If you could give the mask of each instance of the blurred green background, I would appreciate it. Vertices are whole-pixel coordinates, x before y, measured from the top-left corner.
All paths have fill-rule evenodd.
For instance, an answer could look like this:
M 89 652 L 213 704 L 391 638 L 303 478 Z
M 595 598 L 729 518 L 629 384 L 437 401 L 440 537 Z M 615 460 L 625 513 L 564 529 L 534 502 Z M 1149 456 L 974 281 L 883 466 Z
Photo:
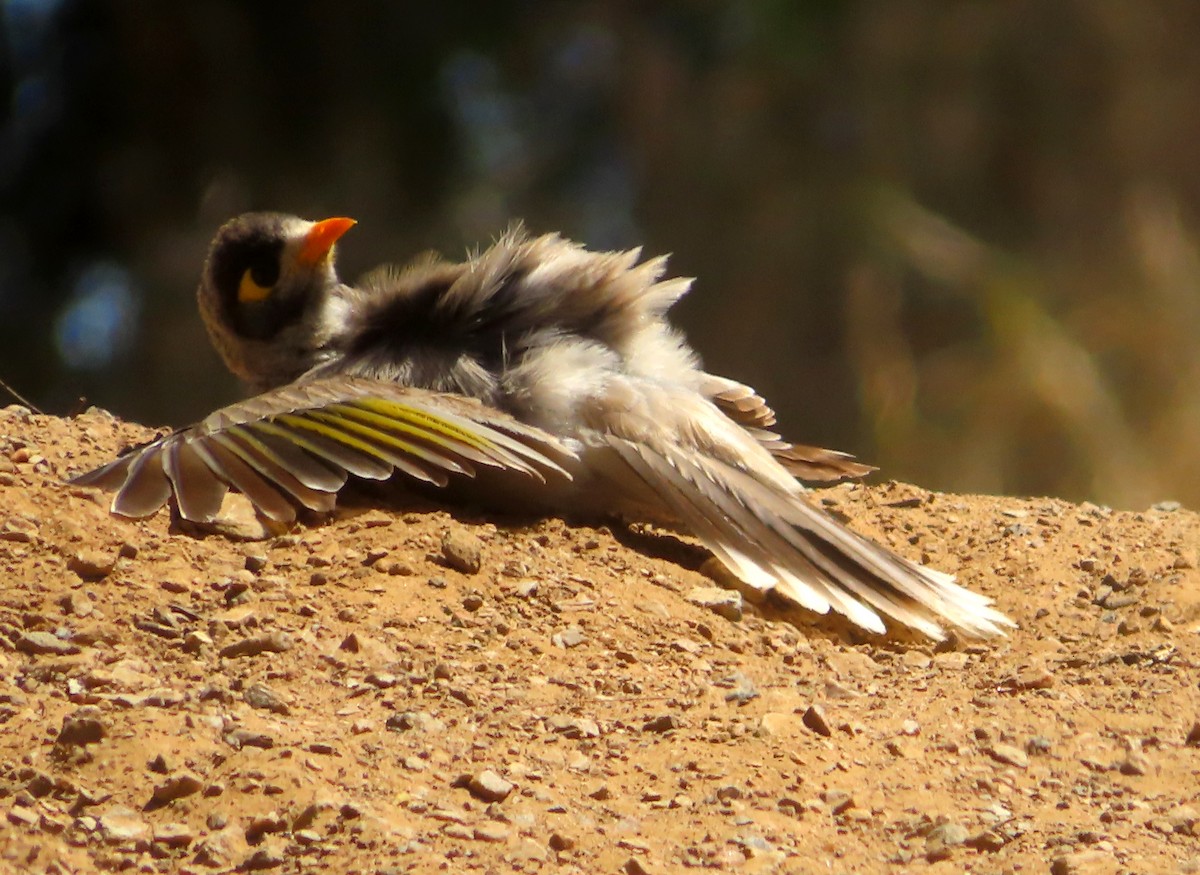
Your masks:
M 853 451 L 893 477 L 944 490 L 1057 495 L 1138 509 L 1165 498 L 1200 507 L 1200 90 L 1200 3 L 1090 0 L 998 3 L 744 2 L 615 3 L 115 2 L 0 0 L 0 80 L 7 98 L 0 121 L 0 377 L 48 412 L 69 413 L 90 402 L 150 424 L 183 424 L 240 395 L 205 340 L 192 295 L 210 235 L 224 219 L 251 208 L 360 219 L 339 250 L 345 277 L 434 247 L 456 257 L 522 217 L 534 231 L 559 230 L 598 249 L 644 244 L 648 253 L 673 252 L 672 271 L 700 279 L 675 314 L 711 369 L 755 385 L 779 409 L 782 431 L 795 439 Z

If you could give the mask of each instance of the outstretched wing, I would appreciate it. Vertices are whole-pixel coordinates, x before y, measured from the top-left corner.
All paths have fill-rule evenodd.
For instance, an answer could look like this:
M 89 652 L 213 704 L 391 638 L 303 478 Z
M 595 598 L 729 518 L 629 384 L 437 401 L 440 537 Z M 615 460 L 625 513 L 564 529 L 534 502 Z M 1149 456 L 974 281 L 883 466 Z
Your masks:
M 737 578 L 762 591 L 776 590 L 802 606 L 822 614 L 834 609 L 865 629 L 883 633 L 885 616 L 939 640 L 949 625 L 968 637 L 982 638 L 1002 634 L 1013 622 L 990 606 L 990 600 L 956 584 L 952 575 L 918 565 L 851 531 L 810 503 L 801 487 L 788 477 L 765 448 L 731 422 L 720 409 L 692 395 L 667 393 L 642 409 L 658 411 L 654 422 L 614 392 L 606 415 L 594 419 L 602 452 L 614 453 L 625 463 L 625 477 L 635 475 Z M 647 383 L 634 390 L 643 400 L 658 389 Z M 687 429 L 660 421 L 665 416 L 677 416 Z
M 382 481 L 397 472 L 442 487 L 454 476 L 473 477 L 478 466 L 515 471 L 537 479 L 571 478 L 563 466 L 576 455 L 551 435 L 472 399 L 405 387 L 377 380 L 340 376 L 295 383 L 218 410 L 198 424 L 162 437 L 72 481 L 116 491 L 111 509 L 122 516 L 141 517 L 155 513 L 173 497 L 183 518 L 204 523 L 215 518 L 229 487 L 242 492 L 266 518 L 287 522 L 295 518 L 296 504 L 317 511 L 329 511 L 349 475 Z
M 852 455 L 839 451 L 790 443 L 781 439 L 778 434 L 770 430 L 776 423 L 775 413 L 753 389 L 730 379 L 711 374 L 705 374 L 701 390 L 725 415 L 740 426 L 774 456 L 787 471 L 800 480 L 826 482 L 866 476 L 877 468 L 856 461 Z

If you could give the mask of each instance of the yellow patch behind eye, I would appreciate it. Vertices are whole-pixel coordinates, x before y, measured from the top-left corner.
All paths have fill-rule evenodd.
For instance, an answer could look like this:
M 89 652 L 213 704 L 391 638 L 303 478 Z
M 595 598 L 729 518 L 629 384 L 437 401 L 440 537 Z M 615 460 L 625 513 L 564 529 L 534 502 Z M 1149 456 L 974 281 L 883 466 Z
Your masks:
M 238 291 L 238 300 L 242 303 L 263 301 L 272 294 L 273 289 L 259 285 L 252 277 L 251 270 L 247 268 L 241 279 Z

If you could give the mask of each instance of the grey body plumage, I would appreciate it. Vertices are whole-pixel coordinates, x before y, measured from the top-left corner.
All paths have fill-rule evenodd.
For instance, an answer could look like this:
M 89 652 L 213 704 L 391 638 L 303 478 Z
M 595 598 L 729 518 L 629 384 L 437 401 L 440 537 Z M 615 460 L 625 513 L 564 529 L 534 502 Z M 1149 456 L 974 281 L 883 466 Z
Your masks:
M 397 470 L 440 485 L 450 480 L 496 489 L 496 476 L 470 478 L 484 467 L 526 487 L 502 491 L 526 510 L 608 515 L 680 526 L 698 537 L 731 572 L 754 588 L 777 591 L 815 612 L 836 610 L 866 629 L 882 633 L 886 616 L 938 639 L 945 624 L 972 638 L 994 635 L 1013 625 L 985 598 L 960 587 L 946 574 L 917 565 L 850 531 L 811 505 L 796 478 L 830 480 L 871 471 L 842 453 L 788 444 L 773 433 L 774 415 L 764 401 L 744 385 L 703 371 L 693 351 L 666 320 L 666 311 L 691 285 L 687 279 L 664 279 L 665 258 L 640 261 L 640 251 L 594 253 L 552 234 L 535 238 L 513 229 L 485 251 L 459 264 L 428 258 L 404 268 L 380 268 L 352 287 L 336 280 L 330 250 L 349 220 L 314 223 L 270 214 L 253 214 L 226 225 L 214 241 L 197 296 L 213 341 L 232 370 L 263 393 L 84 477 L 119 490 L 113 509 L 134 515 L 152 512 L 174 495 L 183 515 L 212 516 L 227 485 L 243 490 L 260 509 L 286 519 L 289 501 L 325 508 L 347 473 L 383 478 Z M 275 288 L 264 291 L 245 255 L 276 246 L 284 263 Z M 297 486 L 289 469 L 314 462 L 319 468 Z M 264 247 L 245 247 L 256 230 Z M 321 469 L 338 475 L 321 483 Z

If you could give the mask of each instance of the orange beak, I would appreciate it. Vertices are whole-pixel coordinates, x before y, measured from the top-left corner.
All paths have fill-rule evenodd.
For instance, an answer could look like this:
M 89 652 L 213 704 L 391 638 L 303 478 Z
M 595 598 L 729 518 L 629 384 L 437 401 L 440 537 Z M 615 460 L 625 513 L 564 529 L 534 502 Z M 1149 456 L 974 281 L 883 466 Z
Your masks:
M 310 267 L 315 265 L 329 254 L 337 240 L 347 231 L 356 224 L 356 220 L 342 217 L 325 219 L 314 224 L 306 235 L 298 256 L 299 262 L 305 266 Z

